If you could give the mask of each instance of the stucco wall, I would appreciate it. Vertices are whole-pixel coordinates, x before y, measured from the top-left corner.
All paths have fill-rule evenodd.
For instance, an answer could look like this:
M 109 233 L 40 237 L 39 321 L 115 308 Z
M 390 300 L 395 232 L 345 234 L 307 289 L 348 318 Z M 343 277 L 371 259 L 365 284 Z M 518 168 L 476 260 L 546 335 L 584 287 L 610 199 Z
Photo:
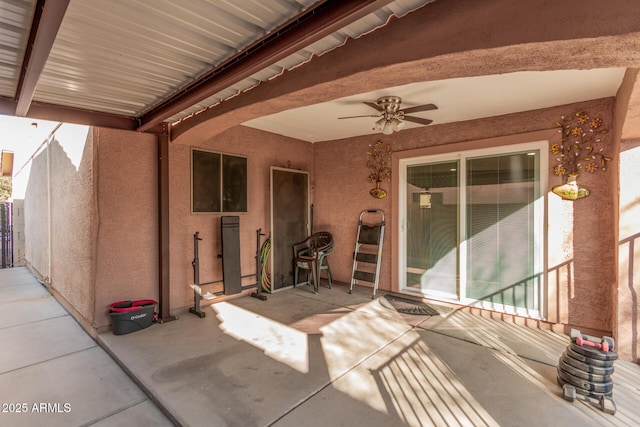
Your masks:
M 52 143 L 52 166 L 56 172 L 52 181 L 52 286 L 98 329 L 108 326 L 107 305 L 119 299 L 158 298 L 157 189 L 157 146 L 155 137 L 131 132 L 95 129 L 89 135 L 79 165 L 75 167 L 59 144 Z M 193 146 L 204 149 L 246 156 L 248 160 L 249 213 L 241 215 L 241 268 L 244 275 L 255 273 L 256 228 L 269 234 L 269 166 L 287 167 L 310 172 L 314 213 L 314 229 L 332 231 L 336 240 L 336 249 L 330 258 L 335 280 L 349 283 L 358 216 L 363 209 L 383 209 L 387 220 L 380 284 L 380 289 L 397 290 L 392 273 L 392 237 L 395 227 L 394 184 L 382 184 L 390 195 L 381 201 L 368 195 L 373 185 L 367 181 L 366 159 L 369 145 L 379 140 L 391 142 L 395 154 L 417 149 L 435 147 L 442 151 L 476 148 L 493 138 L 551 129 L 558 117 L 582 108 L 611 122 L 613 100 L 609 99 L 476 121 L 406 130 L 389 136 L 378 135 L 311 144 L 240 126 Z M 589 330 L 612 331 L 612 289 L 615 283 L 615 247 L 611 172 L 596 175 L 582 174 L 581 183 L 593 192 L 587 199 L 567 203 L 551 193 L 548 197 L 548 282 L 550 287 L 549 320 Z M 220 233 L 220 215 L 190 214 L 190 145 L 172 143 L 170 147 L 170 200 L 171 306 L 174 311 L 192 305 L 192 292 L 188 285 L 193 283 L 193 233 L 200 232 L 201 283 L 222 280 Z M 28 261 L 41 273 L 47 271 L 46 152 L 35 158 L 25 201 Z M 560 178 L 550 175 L 549 187 L 561 183 Z M 213 292 L 221 289 L 221 283 L 206 289 Z M 242 284 L 250 284 L 256 278 L 246 278 Z
M 549 197 L 548 262 L 548 283 L 557 289 L 557 301 L 551 301 L 551 306 L 557 303 L 555 321 L 577 327 L 581 330 L 590 329 L 610 334 L 613 328 L 614 291 L 617 282 L 616 271 L 616 246 L 615 231 L 617 226 L 614 201 L 616 200 L 617 178 L 615 174 L 615 162 L 609 162 L 606 166 L 606 171 L 599 171 L 595 173 L 581 172 L 578 178 L 579 186 L 587 188 L 592 192 L 588 197 L 574 202 L 562 200 L 551 193 Z M 614 136 L 613 99 L 602 103 L 596 102 L 579 104 L 573 110 L 562 114 L 569 114 L 575 111 L 585 111 L 604 120 L 610 132 L 602 137 L 607 143 L 607 154 L 614 158 L 619 149 L 619 142 Z M 563 182 L 555 175 L 550 183 L 550 188 Z
M 93 160 L 93 145 L 90 138 L 80 139 L 88 133 L 86 127 L 83 133 L 74 137 L 78 139 L 68 146 L 68 151 L 77 150 L 80 154 L 80 163 L 76 165 L 72 162 L 64 148 L 57 144 L 52 145 L 51 205 L 52 219 L 52 260 L 51 285 L 88 320 L 93 322 L 93 306 L 94 290 L 92 280 L 92 253 L 93 237 L 91 212 L 92 208 L 94 175 Z
M 25 221 L 26 255 L 27 263 L 69 304 L 89 323 L 93 322 L 93 301 L 94 297 L 92 275 L 92 226 L 91 215 L 93 195 L 93 147 L 91 134 L 87 135 L 87 128 L 68 125 L 64 125 L 59 129 L 49 147 L 34 158 L 31 168 L 25 196 Z M 51 171 L 50 187 L 48 183 L 48 167 Z M 49 261 L 49 237 L 51 241 L 51 257 Z M 49 167 L 47 156 L 49 152 L 51 157 Z M 48 216 L 51 212 L 51 224 Z M 51 192 L 48 196 L 49 187 Z
M 95 241 L 93 245 L 95 252 L 95 327 L 102 328 L 112 323 L 107 313 L 109 304 L 121 300 L 152 299 L 158 300 L 158 181 L 157 138 L 153 135 L 99 128 L 94 128 L 94 156 L 96 175 L 93 220 L 95 224 Z
M 381 200 L 372 198 L 368 191 L 374 186 L 367 181 L 366 155 L 369 145 L 379 140 L 390 142 L 395 153 L 421 148 L 436 147 L 444 153 L 453 149 L 468 149 L 491 146 L 491 139 L 544 130 L 553 140 L 555 123 L 561 116 L 580 110 L 585 110 L 611 124 L 613 99 L 606 99 L 479 120 L 406 130 L 388 136 L 377 135 L 317 143 L 312 145 L 241 127 L 233 128 L 199 147 L 249 156 L 250 172 L 261 171 L 262 178 L 250 177 L 250 214 L 241 216 L 243 272 L 254 270 L 255 228 L 268 229 L 268 165 L 285 166 L 291 160 L 291 167 L 310 170 L 297 160 L 292 149 L 306 148 L 300 154 L 300 160 L 311 159 L 308 147 L 313 147 L 313 165 L 311 178 L 314 208 L 314 229 L 332 231 L 336 241 L 336 248 L 330 259 L 334 279 L 346 283 L 350 281 L 358 218 L 361 211 L 367 209 L 382 209 L 387 220 L 379 289 L 397 290 L 392 271 L 392 239 L 395 228 L 395 207 L 392 202 L 395 188 L 391 182 L 383 184 L 389 195 Z M 615 188 L 611 171 L 596 174 L 582 173 L 579 183 L 592 191 L 590 197 L 575 202 L 564 201 L 550 192 L 547 198 L 547 255 L 546 260 L 548 292 L 546 304 L 546 319 L 595 333 L 612 331 L 613 289 L 616 283 L 613 201 L 612 193 Z M 200 246 L 201 282 L 221 280 L 220 262 L 215 258 L 219 252 L 219 215 L 190 215 L 189 210 L 189 146 L 173 144 L 171 151 L 171 212 L 172 306 L 191 305 L 191 292 L 182 283 L 192 283 L 193 233 L 198 230 L 205 239 Z M 562 179 L 549 173 L 549 188 L 562 183 Z M 246 143 L 257 138 L 263 141 L 259 147 Z M 280 158 L 277 153 L 287 153 L 287 158 Z M 549 168 L 555 160 L 550 156 Z M 607 136 L 610 146 L 614 140 Z
M 119 299 L 158 298 L 157 189 L 157 149 L 155 136 L 95 128 L 90 134 L 78 168 L 69 160 L 64 150 L 54 142 L 52 149 L 55 177 L 53 181 L 52 285 L 96 328 L 103 328 L 111 322 L 106 313 L 108 304 Z M 240 126 L 205 141 L 192 143 L 194 147 L 248 157 L 249 213 L 240 215 L 242 275 L 255 274 L 256 228 L 269 234 L 269 166 L 287 167 L 310 172 L 314 213 L 314 229 L 332 231 L 336 240 L 336 249 L 330 258 L 335 280 L 349 283 L 358 216 L 363 209 L 383 209 L 387 220 L 380 284 L 380 289 L 397 289 L 392 272 L 392 234 L 395 228 L 394 184 L 382 184 L 390 195 L 381 201 L 368 195 L 373 185 L 367 181 L 366 159 L 369 145 L 381 139 L 390 142 L 395 153 L 433 146 L 445 151 L 462 147 L 477 148 L 477 141 L 552 128 L 559 116 L 582 108 L 610 122 L 613 103 L 611 99 L 481 120 L 407 130 L 388 136 L 378 135 L 311 144 Z M 607 173 L 581 176 L 581 184 L 593 191 L 589 198 L 572 202 L 562 201 L 552 194 L 548 198 L 548 281 L 550 288 L 549 319 L 588 330 L 612 331 L 612 289 L 615 283 L 615 248 L 611 173 Z M 193 261 L 193 233 L 200 232 L 201 283 L 222 280 L 220 233 L 220 215 L 190 213 L 190 145 L 171 143 L 170 148 L 170 218 L 171 306 L 173 311 L 192 305 Z M 25 204 L 29 262 L 40 272 L 47 272 L 46 153 L 35 158 Z M 558 177 L 550 176 L 549 187 L 561 183 Z M 221 289 L 221 283 L 206 289 L 213 292 Z M 250 284 L 256 278 L 246 278 L 242 284 Z
M 158 298 L 157 165 L 156 136 L 139 133 L 62 125 L 50 146 L 51 158 L 51 197 L 48 196 L 47 150 L 34 157 L 25 196 L 25 217 L 26 255 L 28 264 L 48 282 L 85 326 L 101 330 L 112 323 L 107 313 L 109 304 L 117 300 Z M 49 200 L 51 215 L 51 267 L 49 271 Z
M 312 144 L 244 127 L 238 126 L 206 141 L 195 141 L 181 140 L 181 144 L 173 143 L 169 146 L 170 200 L 170 260 L 171 304 L 172 310 L 193 306 L 193 292 L 189 285 L 194 283 L 192 262 L 194 258 L 193 237 L 196 231 L 203 240 L 199 242 L 200 282 L 204 283 L 222 280 L 222 262 L 217 256 L 221 253 L 220 218 L 223 214 L 190 214 L 190 202 L 191 146 L 198 148 L 248 157 L 248 213 L 240 215 L 241 274 L 246 275 L 255 274 L 256 230 L 261 229 L 267 236 L 270 230 L 270 167 L 274 166 L 312 172 Z M 207 286 L 203 292 L 216 292 L 222 290 L 222 283 Z M 243 285 L 255 284 L 255 277 L 243 279 Z
M 334 252 L 329 259 L 334 280 L 350 284 L 359 215 L 363 210 L 374 209 L 382 210 L 385 216 L 385 238 L 383 244 L 379 288 L 383 290 L 391 290 L 391 237 L 394 223 L 392 215 L 391 202 L 392 188 L 391 183 L 383 183 L 381 187 L 388 192 L 388 197 L 381 199 L 374 199 L 368 191 L 376 186 L 366 181 L 369 171 L 366 166 L 369 144 L 373 144 L 379 140 L 391 143 L 395 151 L 394 141 L 401 139 L 404 135 L 397 134 L 390 138 L 383 135 L 375 135 L 345 140 L 328 141 L 314 144 L 314 175 L 312 179 L 316 190 L 314 204 L 315 230 L 327 230 L 333 234 L 336 244 Z M 366 221 L 377 221 L 377 215 L 367 215 Z M 415 133 L 406 133 L 405 138 L 413 138 Z
M 376 135 L 314 144 L 315 229 L 326 229 L 336 235 L 336 251 L 331 257 L 332 272 L 337 281 L 349 282 L 359 214 L 364 209 L 382 209 L 386 216 L 387 224 L 380 279 L 380 289 L 397 290 L 397 284 L 392 274 L 392 261 L 391 244 L 396 225 L 394 215 L 397 208 L 391 203 L 397 187 L 392 183 L 382 184 L 388 193 L 387 198 L 378 201 L 368 194 L 373 185 L 367 181 L 368 170 L 366 166 L 368 146 L 378 140 L 389 142 L 396 156 L 404 151 L 435 146 L 441 152 L 492 146 L 487 139 L 544 130 L 547 135 L 555 136 L 554 124 L 563 115 L 583 110 L 599 116 L 607 123 L 611 124 L 613 99 L 591 102 L 484 119 L 401 131 L 390 136 Z M 548 317 L 550 321 L 577 326 L 585 330 L 610 332 L 612 328 L 612 290 L 615 283 L 615 248 L 612 192 L 614 188 L 611 171 L 595 174 L 584 173 L 580 177 L 580 183 L 591 190 L 590 197 L 573 202 L 564 201 L 554 194 L 548 195 L 548 248 L 547 263 L 550 291 L 548 305 Z M 549 173 L 549 188 L 561 183 L 561 179 Z
M 25 258 L 27 265 L 44 279 L 48 279 L 50 275 L 49 260 L 49 226 L 47 156 L 47 152 L 43 151 L 34 158 L 31 165 L 30 173 L 25 191 L 24 208 L 25 234 Z

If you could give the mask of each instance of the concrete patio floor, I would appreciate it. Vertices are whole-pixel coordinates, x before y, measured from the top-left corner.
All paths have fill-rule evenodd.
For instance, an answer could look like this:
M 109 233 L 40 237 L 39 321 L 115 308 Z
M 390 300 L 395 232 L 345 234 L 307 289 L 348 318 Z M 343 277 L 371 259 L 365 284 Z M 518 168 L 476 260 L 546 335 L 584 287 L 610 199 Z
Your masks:
M 322 287 L 316 296 L 305 286 L 270 294 L 265 302 L 248 296 L 205 307 L 206 317 L 202 319 L 188 313 L 181 314 L 178 320 L 126 335 L 100 334 L 99 340 L 117 360 L 129 370 L 179 424 L 193 426 L 404 426 L 437 425 L 501 426 L 637 425 L 640 378 L 640 367 L 617 360 L 613 391 L 618 413 L 612 417 L 584 403 L 564 401 L 556 381 L 556 363 L 569 342 L 569 337 L 551 332 L 528 328 L 434 305 L 440 312 L 439 316 L 402 315 L 381 305 L 366 288 L 358 288 L 350 295 L 346 286 L 334 286 L 332 290 Z
M 306 286 L 269 295 L 267 301 L 244 297 L 207 306 L 205 319 L 179 312 L 179 319 L 126 335 L 100 334 L 96 340 L 135 381 L 131 380 L 51 297 L 26 269 L 0 270 L 0 403 L 71 403 L 70 413 L 0 414 L 0 425 L 22 426 L 127 425 L 250 426 L 400 426 L 438 425 L 501 426 L 637 425 L 640 414 L 640 366 L 616 360 L 613 381 L 617 414 L 610 416 L 585 403 L 564 401 L 555 379 L 557 361 L 569 342 L 569 337 L 486 318 L 432 304 L 441 313 L 437 316 L 403 315 L 383 307 L 377 299 L 372 301 L 370 289 L 358 288 L 349 296 L 347 286 L 321 287 L 317 296 Z

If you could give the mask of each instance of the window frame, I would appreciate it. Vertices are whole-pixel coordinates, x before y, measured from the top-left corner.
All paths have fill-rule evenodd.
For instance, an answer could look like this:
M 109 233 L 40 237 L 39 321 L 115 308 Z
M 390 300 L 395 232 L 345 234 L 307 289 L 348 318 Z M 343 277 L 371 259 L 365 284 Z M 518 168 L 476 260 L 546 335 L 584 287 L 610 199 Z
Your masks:
M 246 214 L 249 210 L 249 199 L 248 194 L 249 184 L 249 176 L 248 157 L 246 156 L 199 148 L 191 147 L 190 152 L 190 213 L 196 215 L 202 215 L 215 214 L 219 215 L 238 214 Z M 195 210 L 194 204 L 196 199 L 195 195 L 196 191 L 194 184 L 194 158 L 197 152 L 201 153 L 214 154 L 219 156 L 219 161 L 217 177 L 212 177 L 213 180 L 217 180 L 219 191 L 219 204 L 220 210 Z M 224 174 L 225 164 L 225 158 L 244 159 L 244 200 L 241 201 L 245 208 L 244 210 L 237 210 L 229 211 L 225 210 L 225 178 Z

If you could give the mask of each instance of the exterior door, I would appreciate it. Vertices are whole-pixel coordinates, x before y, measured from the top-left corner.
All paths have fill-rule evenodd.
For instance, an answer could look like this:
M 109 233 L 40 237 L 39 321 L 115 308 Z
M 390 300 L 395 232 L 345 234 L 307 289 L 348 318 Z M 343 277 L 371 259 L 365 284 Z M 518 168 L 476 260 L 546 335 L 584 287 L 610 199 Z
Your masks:
M 271 172 L 271 256 L 270 260 L 272 287 L 273 291 L 293 286 L 293 268 L 292 245 L 305 239 L 309 233 L 309 179 L 308 172 L 272 167 Z
M 493 310 L 540 318 L 544 312 L 543 249 L 544 223 L 544 175 L 540 172 L 547 163 L 547 141 L 524 144 L 405 159 L 400 161 L 400 234 L 398 255 L 400 288 L 403 292 L 436 299 L 473 304 Z

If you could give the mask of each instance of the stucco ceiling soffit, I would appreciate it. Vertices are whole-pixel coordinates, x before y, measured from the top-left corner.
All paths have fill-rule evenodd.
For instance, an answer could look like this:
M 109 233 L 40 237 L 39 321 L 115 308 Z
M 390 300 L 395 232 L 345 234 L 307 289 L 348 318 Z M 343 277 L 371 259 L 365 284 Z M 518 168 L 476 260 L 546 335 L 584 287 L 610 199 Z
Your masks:
M 229 121 L 229 111 L 239 112 L 252 104 L 265 103 L 263 107 L 254 109 L 255 114 L 268 114 L 276 112 L 273 108 L 295 108 L 316 102 L 325 102 L 339 97 L 407 84 L 441 79 L 488 75 L 533 70 L 537 71 L 628 67 L 627 61 L 634 63 L 640 61 L 640 50 L 636 48 L 640 38 L 637 33 L 613 35 L 615 23 L 599 26 L 593 38 L 570 40 L 571 29 L 562 28 L 558 36 L 561 41 L 548 41 L 549 36 L 544 36 L 545 26 L 537 21 L 531 34 L 518 35 L 519 44 L 509 45 L 505 39 L 497 38 L 489 28 L 461 37 L 466 31 L 450 21 L 461 12 L 451 2 L 447 6 L 435 1 L 426 8 L 421 8 L 399 19 L 391 19 L 385 27 L 369 33 L 290 71 L 286 71 L 277 79 L 262 83 L 248 91 L 184 118 L 173 126 L 175 139 L 206 121 L 224 117 L 227 125 L 211 125 L 220 129 L 239 124 L 235 118 L 249 120 L 258 116 L 253 113 L 239 114 Z M 518 32 L 520 17 L 514 22 L 506 22 L 507 34 Z M 633 27 L 626 19 L 623 28 Z M 409 34 L 412 48 L 407 48 Z
M 388 43 L 388 49 L 397 52 L 393 60 L 384 63 L 367 49 L 361 49 L 365 45 L 376 45 L 366 38 L 373 37 L 375 33 L 351 41 L 341 48 L 325 54 L 302 66 L 284 73 L 280 78 L 265 82 L 240 96 L 232 98 L 175 124 L 172 128 L 173 139 L 177 139 L 186 134 L 197 135 L 211 135 L 253 119 L 283 111 L 331 101 L 348 96 L 360 94 L 371 97 L 362 100 L 371 101 L 376 99 L 372 92 L 399 86 L 451 79 L 505 74 L 531 70 L 539 72 L 548 71 L 572 71 L 576 65 L 572 58 L 579 58 L 579 63 L 587 69 L 610 69 L 612 61 L 605 53 L 615 51 L 632 64 L 640 64 L 640 51 L 628 40 L 630 36 L 614 36 L 588 40 L 565 41 L 554 43 L 534 43 L 481 50 L 454 52 L 439 56 L 413 59 L 412 54 L 401 48 L 402 41 L 395 45 L 391 36 L 387 37 L 389 29 L 386 27 L 377 31 Z M 418 103 L 434 102 L 427 93 L 406 100 Z M 559 49 L 569 54 L 559 57 L 556 53 Z
M 144 132 L 150 127 L 240 81 L 336 31 L 392 2 L 394 0 L 341 0 L 322 2 L 316 7 L 304 12 L 223 63 L 213 68 L 195 81 L 162 101 L 139 119 L 141 126 L 137 129 Z

